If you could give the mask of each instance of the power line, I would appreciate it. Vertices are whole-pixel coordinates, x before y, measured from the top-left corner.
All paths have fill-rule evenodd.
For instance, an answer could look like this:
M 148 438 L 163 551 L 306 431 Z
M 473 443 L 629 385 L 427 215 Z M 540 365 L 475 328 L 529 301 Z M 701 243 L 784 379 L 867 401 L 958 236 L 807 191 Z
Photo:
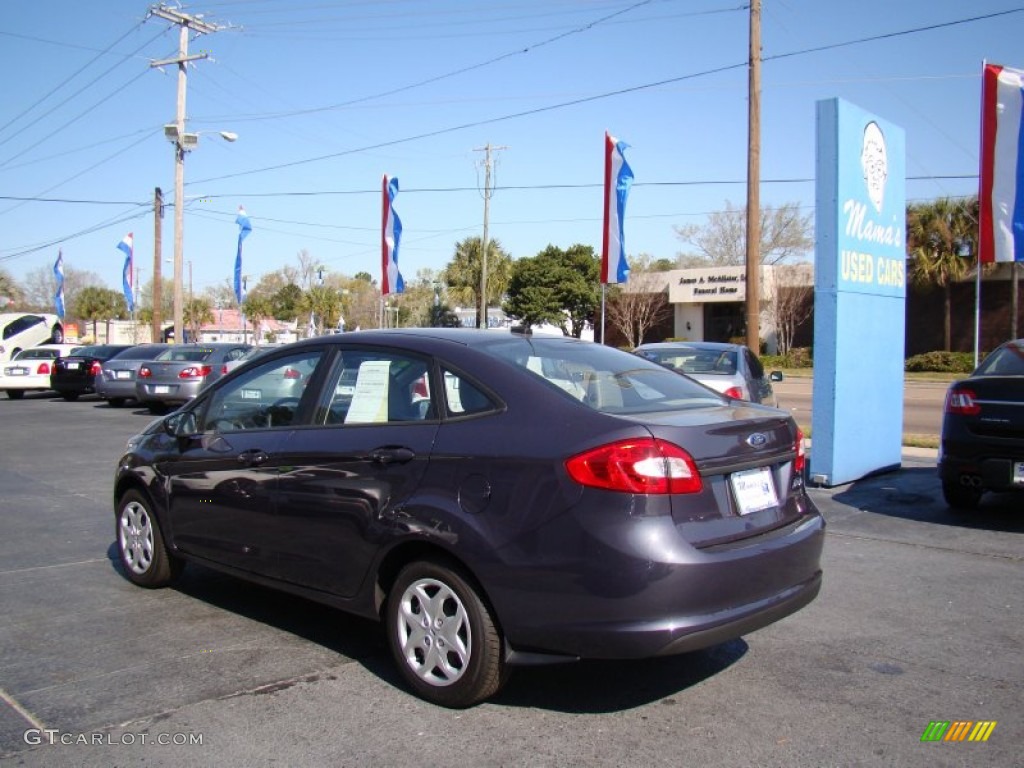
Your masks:
M 224 180 L 284 169 L 375 150 L 412 142 L 469 129 L 558 110 L 583 104 L 734 70 L 745 69 L 749 62 L 743 62 L 716 67 L 693 73 L 649 83 L 623 88 L 491 118 L 461 124 L 414 135 L 341 151 L 239 172 L 197 180 L 193 184 Z M 930 25 L 817 47 L 763 57 L 763 61 L 771 61 L 915 33 L 929 31 L 994 18 L 1024 11 L 1024 6 L 1009 10 L 945 23 Z

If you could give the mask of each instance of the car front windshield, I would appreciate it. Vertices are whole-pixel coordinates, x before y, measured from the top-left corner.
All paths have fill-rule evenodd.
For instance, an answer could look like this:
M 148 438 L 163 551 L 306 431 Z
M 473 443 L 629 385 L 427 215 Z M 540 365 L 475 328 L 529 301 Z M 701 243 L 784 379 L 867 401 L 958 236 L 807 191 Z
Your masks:
M 629 414 L 650 413 L 686 408 L 721 404 L 725 401 L 718 394 L 699 384 L 638 356 L 599 344 L 535 338 L 529 341 L 513 337 L 506 343 L 488 344 L 487 352 L 511 362 L 578 401 L 600 412 Z

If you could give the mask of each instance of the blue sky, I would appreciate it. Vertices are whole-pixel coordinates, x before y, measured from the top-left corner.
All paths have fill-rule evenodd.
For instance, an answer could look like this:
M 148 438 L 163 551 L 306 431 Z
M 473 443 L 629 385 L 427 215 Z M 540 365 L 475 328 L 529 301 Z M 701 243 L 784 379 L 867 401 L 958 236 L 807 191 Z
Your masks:
M 626 210 L 626 251 L 670 258 L 687 249 L 672 227 L 702 222 L 709 212 L 745 204 L 748 10 L 740 0 L 212 0 L 182 8 L 224 28 L 190 43 L 190 51 L 211 53 L 188 71 L 188 131 L 201 133 L 200 147 L 186 157 L 185 258 L 192 261 L 195 292 L 231 280 L 237 234 L 236 209 L 244 204 L 254 228 L 245 245 L 245 272 L 251 279 L 291 263 L 303 248 L 333 273 L 368 272 L 380 281 L 380 184 L 383 173 L 398 177 L 402 190 L 394 203 L 404 225 L 399 263 L 406 278 L 447 265 L 459 240 L 482 234 L 483 145 L 498 146 L 489 231 L 513 257 L 532 256 L 547 245 L 600 244 L 604 131 L 630 144 L 627 157 L 636 177 Z M 133 0 L 85 3 L 63 0 L 5 3 L 0 62 L 7 75 L 0 107 L 0 267 L 17 279 L 53 263 L 60 248 L 67 264 L 99 274 L 113 288 L 120 287 L 120 238 L 132 230 L 143 281 L 152 277 L 154 229 L 151 202 L 155 186 L 173 201 L 174 154 L 161 129 L 175 114 L 176 72 L 151 69 L 148 62 L 175 55 L 178 31 Z M 815 103 L 821 99 L 841 97 L 906 129 L 908 200 L 976 193 L 981 61 L 1024 67 L 1024 6 L 1009 0 L 860 0 L 763 0 L 761 204 L 793 203 L 814 211 Z M 163 223 L 163 254 L 172 256 L 173 215 L 169 208 Z M 240 135 L 229 144 L 216 135 L 221 129 Z

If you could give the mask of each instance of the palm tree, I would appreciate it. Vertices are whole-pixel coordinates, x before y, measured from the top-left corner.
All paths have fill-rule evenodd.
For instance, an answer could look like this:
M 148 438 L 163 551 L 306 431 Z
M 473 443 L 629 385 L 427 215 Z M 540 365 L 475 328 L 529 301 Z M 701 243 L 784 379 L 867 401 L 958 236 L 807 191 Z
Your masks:
M 951 302 L 952 284 L 962 280 L 968 275 L 976 261 L 978 200 L 974 197 L 961 200 L 942 198 L 930 202 L 909 204 L 907 210 L 907 248 L 910 259 L 909 276 L 913 283 L 920 286 L 938 285 L 944 291 L 944 349 L 951 352 Z
M 442 280 L 448 287 L 450 298 L 461 303 L 475 302 L 479 318 L 483 303 L 480 294 L 482 241 L 480 237 L 469 237 L 456 244 L 454 257 L 442 274 Z M 511 257 L 505 253 L 497 240 L 489 240 L 487 250 L 487 304 L 500 303 L 508 288 L 511 277 Z

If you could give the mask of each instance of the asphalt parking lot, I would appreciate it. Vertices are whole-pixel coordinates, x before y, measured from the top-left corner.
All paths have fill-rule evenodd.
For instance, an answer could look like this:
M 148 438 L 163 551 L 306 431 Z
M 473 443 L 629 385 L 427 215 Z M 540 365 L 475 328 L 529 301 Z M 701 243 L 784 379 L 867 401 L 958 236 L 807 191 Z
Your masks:
M 71 403 L 40 394 L 0 402 L 0 756 L 13 765 L 227 765 L 468 766 L 775 765 L 784 766 L 1019 766 L 1024 735 L 1020 699 L 1024 668 L 1019 648 L 1024 578 L 1024 510 L 1009 497 L 990 497 L 976 515 L 956 516 L 944 507 L 930 454 L 907 456 L 900 471 L 812 493 L 829 522 L 823 592 L 810 607 L 770 627 L 701 653 L 635 663 L 590 662 L 517 671 L 499 696 L 469 711 L 450 711 L 424 703 L 403 691 L 376 625 L 191 566 L 175 589 L 146 592 L 123 578 L 114 557 L 111 479 L 123 442 L 154 417 L 140 408 L 113 409 L 91 397 Z M 921 742 L 931 721 L 996 722 L 987 742 Z

